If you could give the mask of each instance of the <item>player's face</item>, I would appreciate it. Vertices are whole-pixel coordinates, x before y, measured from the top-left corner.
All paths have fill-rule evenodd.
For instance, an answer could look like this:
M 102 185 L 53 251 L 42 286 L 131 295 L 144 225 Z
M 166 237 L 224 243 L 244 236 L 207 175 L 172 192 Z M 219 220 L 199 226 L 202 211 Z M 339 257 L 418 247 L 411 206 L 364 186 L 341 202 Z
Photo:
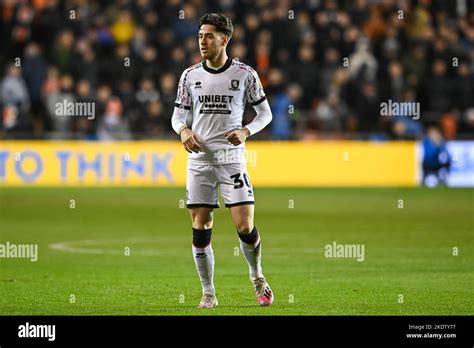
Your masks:
M 225 47 L 226 40 L 226 36 L 219 32 L 217 32 L 215 26 L 209 24 L 205 24 L 201 26 L 198 35 L 200 52 L 203 59 L 207 59 L 210 60 L 220 54 Z

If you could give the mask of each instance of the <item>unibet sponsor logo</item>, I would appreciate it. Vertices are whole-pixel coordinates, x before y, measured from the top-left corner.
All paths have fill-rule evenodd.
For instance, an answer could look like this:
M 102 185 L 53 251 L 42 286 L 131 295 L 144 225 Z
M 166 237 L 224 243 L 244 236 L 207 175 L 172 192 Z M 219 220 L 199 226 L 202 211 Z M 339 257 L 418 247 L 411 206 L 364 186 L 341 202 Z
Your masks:
M 224 103 L 228 102 L 231 103 L 233 98 L 233 96 L 227 95 L 200 95 L 199 98 L 199 102 L 202 103 Z
M 228 108 L 228 103 L 232 103 L 233 96 L 225 95 L 199 95 L 199 102 L 204 104 L 200 111 L 201 114 L 229 114 L 232 112 Z

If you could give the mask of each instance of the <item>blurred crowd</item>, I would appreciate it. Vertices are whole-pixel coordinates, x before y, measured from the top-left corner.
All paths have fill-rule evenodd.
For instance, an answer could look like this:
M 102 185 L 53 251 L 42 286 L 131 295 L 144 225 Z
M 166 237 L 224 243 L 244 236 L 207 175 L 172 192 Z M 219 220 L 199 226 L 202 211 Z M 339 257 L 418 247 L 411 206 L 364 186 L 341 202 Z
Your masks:
M 303 0 L 299 1 L 241 0 L 159 0 L 116 0 L 104 1 L 82 0 L 3 0 L 0 5 L 0 97 L 1 117 L 0 138 L 123 139 L 158 139 L 177 138 L 170 125 L 179 76 L 185 68 L 200 61 L 197 36 L 199 19 L 206 12 L 223 12 L 234 21 L 234 34 L 228 47 L 228 54 L 254 67 L 259 74 L 273 110 L 273 122 L 255 137 L 263 139 L 420 139 L 428 127 L 437 126 L 445 139 L 472 138 L 474 133 L 474 0 Z M 381 117 L 381 103 L 390 101 L 420 103 L 420 119 L 400 113 Z M 94 117 L 66 117 L 58 115 L 58 103 L 77 103 L 94 104 Z M 244 124 L 250 121 L 254 114 L 252 107 L 247 107 Z

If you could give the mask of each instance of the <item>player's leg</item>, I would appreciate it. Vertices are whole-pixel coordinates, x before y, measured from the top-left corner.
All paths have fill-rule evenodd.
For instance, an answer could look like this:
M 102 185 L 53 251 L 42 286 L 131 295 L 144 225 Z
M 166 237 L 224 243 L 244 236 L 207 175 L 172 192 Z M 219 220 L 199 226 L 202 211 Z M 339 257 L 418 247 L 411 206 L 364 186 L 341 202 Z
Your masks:
M 189 208 L 192 221 L 193 233 L 192 251 L 195 264 L 202 286 L 203 297 L 199 306 L 200 308 L 213 307 L 217 305 L 217 300 L 215 294 L 214 279 L 214 256 L 211 241 L 213 218 L 213 209 L 204 207 Z
M 254 286 L 258 303 L 263 306 L 268 306 L 273 303 L 274 295 L 263 274 L 261 264 L 261 247 L 260 236 L 253 222 L 254 214 L 254 205 L 237 205 L 229 208 L 235 226 L 237 230 L 240 241 L 240 246 L 249 267 L 249 272 L 250 278 Z
M 256 228 L 253 223 L 254 211 L 254 205 L 237 205 L 229 208 L 233 222 L 236 228 L 239 237 L 241 250 L 249 266 L 249 274 L 252 281 L 258 278 L 262 278 L 263 276 L 261 265 L 260 240 L 260 237 Z
M 240 241 L 241 250 L 248 264 L 250 277 L 254 285 L 256 292 L 257 300 L 262 306 L 270 305 L 273 301 L 273 294 L 264 277 L 261 265 L 261 249 L 260 236 L 257 229 L 254 224 L 254 199 L 252 186 L 246 168 L 245 164 L 230 164 L 220 166 L 219 175 L 220 189 L 226 205 L 230 210 L 233 222 L 237 230 Z
M 202 298 L 198 308 L 205 308 L 214 307 L 218 305 L 215 293 L 214 280 L 214 256 L 211 241 L 213 221 L 213 209 L 218 208 L 217 183 L 215 183 L 213 178 L 212 167 L 208 166 L 194 166 L 188 164 L 187 183 L 187 206 L 190 212 L 192 223 L 193 236 L 192 249 L 193 256 L 196 267 L 202 286 Z
M 192 208 L 189 208 L 190 215 L 191 217 L 193 230 L 194 229 L 202 230 L 207 229 L 212 229 L 213 225 L 213 208 L 201 207 L 196 207 Z

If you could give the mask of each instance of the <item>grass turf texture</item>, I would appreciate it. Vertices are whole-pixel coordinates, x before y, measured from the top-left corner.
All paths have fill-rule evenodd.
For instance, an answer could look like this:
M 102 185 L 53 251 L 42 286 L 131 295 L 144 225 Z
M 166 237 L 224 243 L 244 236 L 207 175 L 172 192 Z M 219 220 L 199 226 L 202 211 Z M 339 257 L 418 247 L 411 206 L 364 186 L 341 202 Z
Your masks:
M 110 189 L 62 188 L 0 188 L 0 243 L 38 243 L 40 257 L 36 263 L 26 259 L 0 259 L 0 315 L 389 315 L 473 315 L 473 241 L 474 189 L 256 189 L 256 224 L 262 236 L 264 274 L 275 292 L 275 301 L 272 307 L 262 308 L 256 303 L 243 254 L 235 255 L 238 239 L 227 208 L 215 209 L 213 243 L 216 261 L 215 278 L 219 307 L 209 310 L 196 309 L 201 290 L 191 252 L 191 230 L 188 212 L 178 206 L 185 189 L 141 188 Z M 324 245 L 334 242 L 365 244 L 365 260 L 324 258 Z M 86 240 L 93 241 L 65 245 L 87 253 L 93 248 L 98 254 L 90 254 L 50 250 L 49 244 Z M 453 247 L 459 247 L 459 256 L 452 256 Z M 76 209 L 70 209 L 70 199 L 75 199 Z M 294 209 L 289 208 L 289 199 L 294 200 Z M 130 247 L 130 256 L 124 256 L 126 247 Z M 403 209 L 398 209 L 399 199 L 403 200 Z M 399 295 L 403 295 L 403 303 L 399 303 Z M 72 293 L 76 303 L 70 303 Z

